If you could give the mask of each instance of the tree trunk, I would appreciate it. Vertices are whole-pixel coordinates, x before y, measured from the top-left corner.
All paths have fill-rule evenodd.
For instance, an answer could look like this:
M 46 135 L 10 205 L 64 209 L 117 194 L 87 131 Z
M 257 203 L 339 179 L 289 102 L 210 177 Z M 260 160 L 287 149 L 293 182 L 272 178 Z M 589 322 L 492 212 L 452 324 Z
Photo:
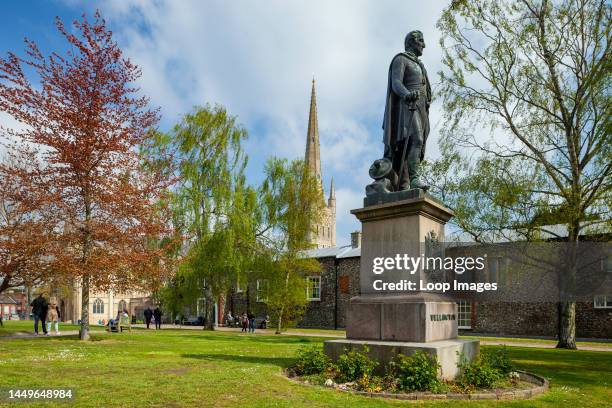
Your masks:
M 215 330 L 214 323 L 214 303 L 210 289 L 206 288 L 204 291 L 205 301 L 206 306 L 205 309 L 205 324 L 202 330 L 209 330 L 211 331 Z
M 90 340 L 89 329 L 89 294 L 90 288 L 88 275 L 84 275 L 82 279 L 82 283 L 81 287 L 82 289 L 82 293 L 81 308 L 82 306 L 81 315 L 81 326 L 79 335 L 81 340 Z
M 576 349 L 576 301 L 575 290 L 577 267 L 577 252 L 579 233 L 579 221 L 574 221 L 568 225 L 568 241 L 565 249 L 566 255 L 564 258 L 566 268 L 559 282 L 560 288 L 560 297 L 558 305 L 558 317 L 559 321 L 558 334 L 558 341 L 557 348 Z
M 89 305 L 90 283 L 90 272 L 88 272 L 83 275 L 82 280 L 81 320 L 80 339 L 83 340 L 90 340 L 89 329 Z M 91 205 L 88 193 L 84 194 L 85 212 L 85 221 L 82 232 L 83 232 L 83 254 L 82 259 L 83 267 L 87 269 L 87 263 L 90 250 L 91 240 L 91 235 L 89 229 L 89 222 L 91 218 Z
M 281 334 L 282 332 L 282 317 L 284 310 L 284 306 L 282 306 L 279 312 L 278 318 L 277 329 L 275 333 L 276 334 Z
M 280 309 L 279 313 L 277 329 L 275 333 L 276 334 L 281 334 L 282 324 L 282 318 L 285 306 L 284 304 L 283 304 Z M 288 290 L 289 282 L 289 272 L 286 272 L 284 293 L 287 294 Z M 286 297 L 287 296 L 283 297 L 286 298 Z
M 577 349 L 575 336 L 576 328 L 575 320 L 576 312 L 576 303 L 573 301 L 561 301 L 558 306 L 559 308 L 559 333 L 558 335 L 559 339 L 556 348 Z

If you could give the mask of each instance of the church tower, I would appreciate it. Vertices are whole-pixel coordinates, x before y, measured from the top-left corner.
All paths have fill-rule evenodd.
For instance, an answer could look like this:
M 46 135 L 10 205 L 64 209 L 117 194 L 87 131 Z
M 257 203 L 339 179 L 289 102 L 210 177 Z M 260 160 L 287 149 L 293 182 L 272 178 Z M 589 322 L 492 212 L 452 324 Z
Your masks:
M 309 116 L 305 157 L 305 163 L 308 168 L 316 177 L 320 183 L 321 189 L 324 194 L 321 166 L 317 112 L 315 82 L 313 77 L 312 85 Z M 336 247 L 336 202 L 334 182 L 332 177 L 330 186 L 330 190 L 328 199 L 323 211 L 322 221 L 319 225 L 314 226 L 311 236 L 311 241 L 318 248 Z

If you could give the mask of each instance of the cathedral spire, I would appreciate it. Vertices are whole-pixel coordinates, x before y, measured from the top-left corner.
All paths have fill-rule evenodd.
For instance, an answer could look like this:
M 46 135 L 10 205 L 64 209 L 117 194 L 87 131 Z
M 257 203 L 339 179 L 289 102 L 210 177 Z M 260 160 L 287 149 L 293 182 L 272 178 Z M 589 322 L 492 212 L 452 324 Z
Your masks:
M 320 148 L 318 126 L 316 101 L 315 82 L 314 76 L 313 75 L 312 84 L 309 118 L 308 125 L 307 139 L 305 157 L 305 161 L 306 165 L 317 178 L 317 179 L 322 182 L 320 154 Z

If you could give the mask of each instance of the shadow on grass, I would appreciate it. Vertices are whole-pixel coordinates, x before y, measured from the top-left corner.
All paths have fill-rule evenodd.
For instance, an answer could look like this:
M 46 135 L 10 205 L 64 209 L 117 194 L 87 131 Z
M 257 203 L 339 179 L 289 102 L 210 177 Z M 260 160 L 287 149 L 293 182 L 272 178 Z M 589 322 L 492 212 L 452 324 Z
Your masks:
M 182 358 L 196 359 L 210 361 L 226 361 L 230 362 L 263 365 L 275 365 L 284 368 L 288 367 L 296 360 L 288 357 L 269 357 L 246 355 L 237 355 L 215 354 L 197 353 L 199 354 L 181 354 Z
M 172 337 L 188 338 L 190 340 L 208 340 L 221 341 L 242 342 L 246 342 L 262 344 L 296 344 L 319 343 L 330 338 L 307 337 L 276 335 L 245 335 L 229 333 L 215 332 L 207 332 L 203 331 L 192 334 L 183 334 L 173 335 Z

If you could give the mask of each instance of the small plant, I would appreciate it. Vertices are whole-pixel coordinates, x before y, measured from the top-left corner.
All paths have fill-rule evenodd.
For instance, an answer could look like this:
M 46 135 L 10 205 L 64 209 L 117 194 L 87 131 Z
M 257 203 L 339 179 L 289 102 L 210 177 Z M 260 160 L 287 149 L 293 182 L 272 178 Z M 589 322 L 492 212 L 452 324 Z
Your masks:
M 507 375 L 515 369 L 508 355 L 508 351 L 505 345 L 502 348 L 495 351 L 488 351 L 483 354 L 483 357 L 489 365 L 491 367 L 496 369 L 502 373 L 502 374 Z
M 347 351 L 339 357 L 335 365 L 335 368 L 337 372 L 337 380 L 340 382 L 349 382 L 358 380 L 365 375 L 370 376 L 379 363 L 370 359 L 367 355 L 369 350 L 367 346 L 364 346 L 361 352 L 356 349 L 354 349 Z
M 299 348 L 297 355 L 297 360 L 293 367 L 294 372 L 298 375 L 308 375 L 321 374 L 327 369 L 330 364 L 330 361 L 321 348 L 313 346 Z
M 407 356 L 401 354 L 397 356 L 395 360 L 391 362 L 389 374 L 397 379 L 397 384 L 399 389 L 409 391 L 426 391 L 439 392 L 443 389 L 442 384 L 438 379 L 438 370 L 440 366 L 435 356 L 430 356 L 428 353 L 418 350 L 414 354 Z
M 469 390 L 476 388 L 490 388 L 497 382 L 504 378 L 504 374 L 498 369 L 492 366 L 486 357 L 481 355 L 477 357 L 474 361 L 468 362 L 462 355 L 460 366 L 461 374 L 456 382 L 464 388 L 464 389 Z
M 358 389 L 363 391 L 377 393 L 381 392 L 385 389 L 385 385 L 382 378 L 377 376 L 372 376 L 365 374 L 360 378 L 358 379 L 356 385 Z
M 315 374 L 305 375 L 301 377 L 301 380 L 307 383 L 315 385 L 324 385 L 327 380 L 327 379 L 324 373 L 319 373 Z

